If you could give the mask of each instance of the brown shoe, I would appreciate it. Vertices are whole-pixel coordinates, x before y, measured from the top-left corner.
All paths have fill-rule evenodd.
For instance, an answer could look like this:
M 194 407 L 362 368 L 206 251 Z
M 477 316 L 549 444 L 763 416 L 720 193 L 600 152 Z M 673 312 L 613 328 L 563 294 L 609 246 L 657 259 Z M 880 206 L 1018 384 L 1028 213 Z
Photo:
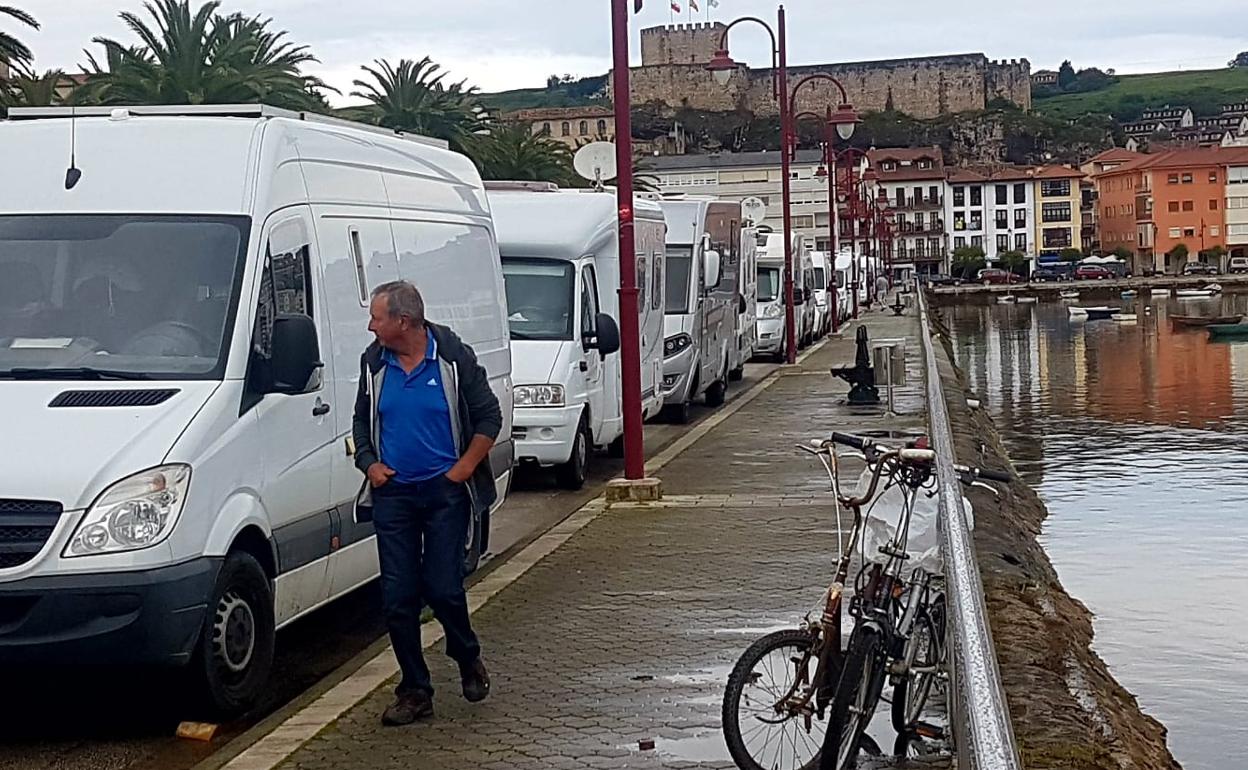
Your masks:
M 395 701 L 384 712 L 382 718 L 383 725 L 390 726 L 408 725 L 420 719 L 427 718 L 433 716 L 433 705 L 431 696 L 422 690 L 398 695 Z
M 490 679 L 482 660 L 479 658 L 461 670 L 463 694 L 466 700 L 473 703 L 483 701 L 490 693 Z

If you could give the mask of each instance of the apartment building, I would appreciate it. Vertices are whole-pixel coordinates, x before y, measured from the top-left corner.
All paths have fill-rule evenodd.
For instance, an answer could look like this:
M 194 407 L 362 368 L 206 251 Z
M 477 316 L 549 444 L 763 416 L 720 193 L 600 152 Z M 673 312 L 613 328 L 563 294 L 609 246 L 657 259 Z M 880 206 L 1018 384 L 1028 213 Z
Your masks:
M 1082 194 L 1079 181 L 1085 176 L 1079 170 L 1057 166 L 1048 166 L 1036 169 L 1030 175 L 1035 182 L 1036 201 L 1035 218 L 1035 241 L 1038 245 L 1038 254 L 1041 262 L 1056 261 L 1063 249 L 1082 249 Z
M 573 148 L 592 141 L 613 141 L 615 136 L 614 115 L 612 109 L 596 106 L 568 108 L 540 108 L 515 111 L 504 116 L 506 119 L 529 124 L 534 134 L 549 137 Z
M 946 221 L 944 215 L 945 169 L 940 147 L 934 146 L 921 148 L 891 148 L 871 151 L 868 156 L 870 166 L 875 169 L 894 215 L 893 265 L 897 270 L 924 273 L 941 272 L 947 262 Z
M 1003 253 L 1014 251 L 1022 252 L 1032 262 L 1037 256 L 1035 233 L 1035 183 L 1032 177 L 1034 170 L 1029 168 L 1002 167 L 993 169 L 960 168 L 951 170 L 947 176 L 947 194 L 946 215 L 950 224 L 950 252 L 965 246 L 982 248 L 989 263 L 996 262 Z
M 1227 168 L 1227 176 L 1225 218 L 1226 246 L 1231 257 L 1248 257 L 1248 157 L 1230 161 Z

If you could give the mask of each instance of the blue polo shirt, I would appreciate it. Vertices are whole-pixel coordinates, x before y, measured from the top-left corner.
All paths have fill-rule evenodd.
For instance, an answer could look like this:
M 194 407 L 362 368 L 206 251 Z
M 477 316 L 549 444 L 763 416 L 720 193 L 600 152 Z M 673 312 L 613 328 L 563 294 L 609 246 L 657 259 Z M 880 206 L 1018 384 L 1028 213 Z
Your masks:
M 397 358 L 390 350 L 383 350 L 382 359 L 386 368 L 379 403 L 380 458 L 383 463 L 397 472 L 393 480 L 402 483 L 414 483 L 434 478 L 447 472 L 458 460 L 441 372 L 437 357 L 436 341 L 430 333 L 426 355 L 420 364 L 409 373 L 404 371 Z

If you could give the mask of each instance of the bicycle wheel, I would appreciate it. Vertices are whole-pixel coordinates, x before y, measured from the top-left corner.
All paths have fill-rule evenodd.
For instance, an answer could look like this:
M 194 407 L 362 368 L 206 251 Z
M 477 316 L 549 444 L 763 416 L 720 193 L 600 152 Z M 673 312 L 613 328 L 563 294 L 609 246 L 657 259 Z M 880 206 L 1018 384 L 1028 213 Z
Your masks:
M 862 744 L 863 735 L 872 718 L 882 689 L 884 672 L 881 662 L 881 641 L 879 633 L 874 627 L 864 625 L 856 628 L 851 638 L 841 677 L 834 696 L 824 739 L 820 770 L 846 770 L 853 767 Z
M 811 652 L 815 637 L 812 632 L 801 630 L 784 630 L 767 635 L 750 646 L 734 667 L 728 679 L 723 703 L 722 720 L 726 744 L 735 763 L 743 770 L 813 770 L 817 767 L 825 724 L 814 716 L 793 715 L 778 704 L 796 683 L 803 687 L 808 686 L 818 664 Z
M 942 606 L 938 612 L 935 604 L 918 612 L 912 633 L 906 644 L 905 658 L 909 663 L 909 671 L 894 684 L 891 713 L 892 725 L 899 734 L 907 732 L 919 721 L 943 660 L 940 626 L 934 616 L 943 616 L 943 598 L 937 597 Z

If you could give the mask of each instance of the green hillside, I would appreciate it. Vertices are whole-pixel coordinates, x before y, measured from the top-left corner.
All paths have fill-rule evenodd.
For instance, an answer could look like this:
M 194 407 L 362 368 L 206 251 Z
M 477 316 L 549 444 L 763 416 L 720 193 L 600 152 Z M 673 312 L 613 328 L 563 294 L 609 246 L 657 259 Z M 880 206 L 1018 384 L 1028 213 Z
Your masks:
M 1167 105 L 1191 107 L 1198 117 L 1218 114 L 1223 103 L 1248 102 L 1248 68 L 1227 69 L 1198 70 L 1119 76 L 1118 82 L 1105 89 L 1093 92 L 1068 94 L 1036 99 L 1034 105 L 1035 112 L 1060 119 L 1069 120 L 1088 114 L 1107 114 L 1122 122 L 1137 120 L 1145 109 Z
M 482 94 L 480 98 L 486 107 L 503 113 L 523 109 L 584 106 L 604 103 L 601 97 L 606 88 L 606 75 L 575 78 L 566 77 L 560 84 L 550 84 L 544 88 L 516 89 L 502 92 Z

